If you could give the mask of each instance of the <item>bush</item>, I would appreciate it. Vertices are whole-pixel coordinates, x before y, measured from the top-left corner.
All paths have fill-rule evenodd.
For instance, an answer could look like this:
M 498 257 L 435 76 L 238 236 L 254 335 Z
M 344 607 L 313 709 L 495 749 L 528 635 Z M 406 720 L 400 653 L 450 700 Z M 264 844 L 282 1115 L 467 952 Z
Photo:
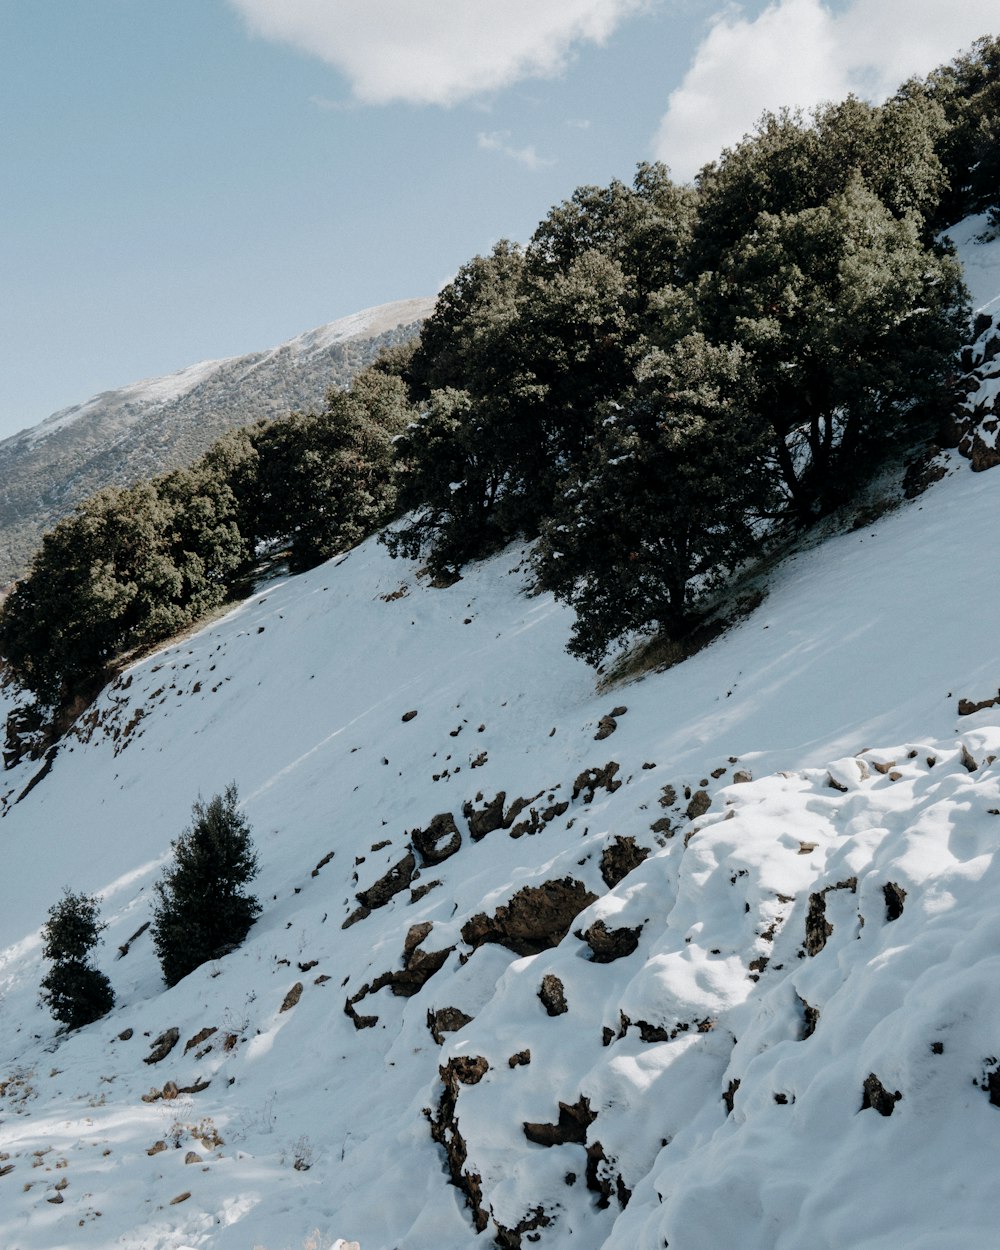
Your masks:
M 42 931 L 44 957 L 53 961 L 53 967 L 41 981 L 41 996 L 54 1018 L 72 1029 L 92 1022 L 107 1013 L 115 1003 L 114 994 L 108 978 L 88 962 L 90 951 L 98 944 L 103 926 L 98 920 L 98 900 L 84 894 L 74 894 L 67 889 L 63 898 L 50 909 L 47 922 Z
M 155 885 L 158 900 L 153 919 L 153 940 L 165 981 L 170 987 L 207 960 L 223 955 L 243 941 L 261 909 L 257 898 L 243 894 L 242 888 L 257 875 L 258 865 L 247 821 L 238 808 L 238 791 L 234 784 L 205 804 L 200 798 L 193 806 L 193 824 L 173 843 L 174 861 Z

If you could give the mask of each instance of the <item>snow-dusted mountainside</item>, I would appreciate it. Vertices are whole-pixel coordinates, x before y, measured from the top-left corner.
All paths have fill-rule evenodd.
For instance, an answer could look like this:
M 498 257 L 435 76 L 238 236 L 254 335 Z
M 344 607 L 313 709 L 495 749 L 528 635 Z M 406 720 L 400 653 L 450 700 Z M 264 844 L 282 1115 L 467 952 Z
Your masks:
M 1000 890 L 1000 586 L 992 568 L 1000 479 L 957 456 L 919 499 L 783 562 L 756 612 L 681 666 L 599 692 L 591 670 L 564 654 L 569 613 L 546 596 L 526 596 L 525 551 L 509 550 L 441 590 L 373 541 L 300 577 L 270 584 L 226 617 L 134 666 L 107 690 L 50 757 L 4 773 L 0 925 L 0 1245 L 15 1250 L 128 1247 L 146 1250 L 290 1250 L 355 1242 L 364 1250 L 455 1250 L 493 1245 L 595 1250 L 842 1250 L 994 1245 L 996 1216 L 982 1163 L 1000 1144 Z M 154 885 L 192 805 L 236 780 L 260 853 L 262 914 L 243 947 L 164 990 L 147 929 Z M 41 975 L 39 927 L 64 884 L 101 895 L 108 927 L 98 961 L 119 995 L 112 1014 L 65 1036 L 36 1002 Z M 970 410 L 984 426 L 995 420 L 997 331 L 987 329 L 970 355 Z M 178 1042 L 154 1063 L 154 1045 L 174 1029 Z M 968 248 L 980 265 L 997 252 Z
M 42 533 L 95 490 L 108 485 L 124 485 L 192 461 L 229 427 L 320 406 L 331 385 L 344 385 L 384 347 L 412 334 L 433 307 L 433 299 L 417 298 L 371 308 L 310 331 L 278 347 L 228 359 L 201 362 L 165 377 L 149 379 L 97 395 L 86 402 L 57 412 L 38 425 L 0 442 L 0 473 L 5 487 L 0 495 L 0 586 L 22 572 Z

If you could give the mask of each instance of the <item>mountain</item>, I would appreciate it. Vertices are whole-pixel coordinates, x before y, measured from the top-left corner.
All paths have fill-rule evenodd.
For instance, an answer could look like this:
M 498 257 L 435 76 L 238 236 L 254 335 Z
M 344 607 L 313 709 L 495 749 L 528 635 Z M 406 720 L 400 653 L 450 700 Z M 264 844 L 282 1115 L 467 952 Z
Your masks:
M 82 404 L 59 411 L 36 426 L 0 442 L 0 586 L 23 572 L 43 533 L 94 491 L 110 485 L 122 486 L 193 461 L 227 429 L 293 411 L 320 407 L 330 386 L 343 386 L 384 348 L 411 336 L 433 307 L 433 299 L 418 298 L 368 309 L 308 332 L 278 347 L 228 359 L 202 362 L 165 377 L 151 379 L 103 393 Z
M 596 688 L 593 671 L 564 652 L 571 614 L 549 596 L 528 594 L 527 549 L 511 548 L 442 589 L 372 540 L 305 574 L 267 583 L 231 613 L 130 667 L 42 761 L 23 761 L 3 775 L 0 917 L 0 1245 L 17 1249 L 247 1250 L 359 1245 L 360 1250 L 459 1250 L 487 1245 L 599 1250 L 828 1250 L 993 1245 L 996 1213 L 982 1167 L 1000 1136 L 1000 1010 L 995 993 L 1000 945 L 1000 588 L 989 555 L 1000 498 L 1000 475 L 943 454 L 928 490 L 853 529 L 804 544 L 773 569 L 763 604 L 698 654 L 671 669 Z M 149 936 L 153 886 L 198 797 L 219 793 L 235 780 L 259 851 L 261 916 L 243 946 L 165 990 Z M 108 927 L 98 960 L 119 998 L 107 1018 L 65 1035 L 38 1004 L 41 924 L 64 884 L 100 895 Z M 968 437 L 996 443 L 1000 329 L 994 320 L 1000 243 L 977 245 L 972 222 L 961 247 L 982 318 L 966 357 Z

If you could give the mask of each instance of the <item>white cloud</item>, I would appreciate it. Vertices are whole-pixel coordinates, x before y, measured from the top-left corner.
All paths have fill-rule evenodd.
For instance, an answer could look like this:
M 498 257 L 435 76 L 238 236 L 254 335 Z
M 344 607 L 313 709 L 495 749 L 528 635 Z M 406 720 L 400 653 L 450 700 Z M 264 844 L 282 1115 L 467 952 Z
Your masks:
M 346 75 L 358 100 L 379 105 L 392 101 L 447 104 L 492 91 L 529 76 L 553 76 L 564 67 L 575 43 L 604 41 L 625 16 L 647 6 L 647 0 L 367 0 L 230 0 L 257 34 L 295 46 L 328 62 Z
M 849 92 L 877 101 L 884 98 L 909 76 L 925 73 L 967 48 L 991 23 L 983 0 L 851 0 L 838 14 L 823 0 L 778 0 L 752 21 L 743 17 L 739 9 L 725 11 L 715 19 L 680 87 L 671 94 L 654 143 L 655 155 L 669 165 L 677 177 L 689 178 L 705 163 L 742 138 L 763 111 L 787 106 L 804 108 L 845 97 Z
M 509 141 L 511 136 L 509 131 L 495 131 L 493 132 L 480 132 L 478 136 L 478 146 L 485 150 L 497 151 L 532 170 L 552 166 L 557 162 L 552 158 L 542 158 L 532 144 L 522 148 L 514 148 Z

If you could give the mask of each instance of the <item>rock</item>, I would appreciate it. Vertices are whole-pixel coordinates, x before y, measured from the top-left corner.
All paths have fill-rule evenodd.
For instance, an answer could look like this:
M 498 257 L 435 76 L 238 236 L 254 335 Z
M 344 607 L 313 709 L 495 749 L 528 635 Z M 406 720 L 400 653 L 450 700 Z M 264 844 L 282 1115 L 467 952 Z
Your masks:
M 427 921 L 410 926 L 403 944 L 403 960 L 405 966 L 413 953 L 429 935 L 433 928 L 433 922 Z
M 150 1054 L 143 1059 L 146 1064 L 154 1064 L 163 1060 L 178 1042 L 180 1034 L 178 1028 L 174 1027 L 166 1030 L 154 1040 Z
M 421 856 L 423 866 L 437 865 L 454 855 L 460 849 L 462 840 L 453 816 L 449 811 L 434 816 L 427 828 L 414 830 L 409 835 L 413 846 Z
M 621 781 L 614 780 L 615 775 L 620 769 L 618 762 L 610 761 L 602 768 L 589 768 L 582 771 L 575 780 L 572 795 L 573 802 L 582 794 L 586 804 L 592 803 L 598 789 L 605 789 L 610 795 L 621 787 Z
M 185 1045 L 184 1050 L 184 1054 L 186 1054 L 195 1047 L 200 1045 L 217 1031 L 217 1027 L 205 1027 L 192 1037 Z
M 531 1054 L 530 1049 L 524 1049 L 510 1056 L 508 1060 L 508 1064 L 509 1068 L 513 1069 L 520 1066 L 526 1066 L 530 1064 L 531 1060 Z
M 177 1205 L 191 1198 L 191 1191 L 184 1191 L 170 1200 L 170 1205 Z
M 559 1114 L 557 1123 L 539 1123 L 523 1122 L 522 1126 L 525 1138 L 533 1143 L 547 1147 L 566 1144 L 585 1144 L 588 1128 L 597 1118 L 597 1113 L 591 1110 L 589 1100 L 586 1096 L 581 1096 L 576 1104 L 558 1103 Z
M 537 995 L 550 1018 L 565 1014 L 568 1010 L 563 983 L 560 978 L 552 974 L 544 974 Z
M 989 1096 L 989 1101 L 992 1106 L 1000 1107 L 1000 1069 L 995 1069 L 984 1074 L 983 1087 L 987 1092 Z
M 410 710 L 403 714 L 401 718 L 402 723 L 406 723 L 414 719 L 418 714 L 417 710 Z
M 687 806 L 686 811 L 687 818 L 693 821 L 706 813 L 711 806 L 712 801 L 710 796 L 705 790 L 699 789 L 692 796 L 690 801 Z
M 974 772 L 978 769 L 979 765 L 975 758 L 971 754 L 965 744 L 963 743 L 961 747 L 961 761 L 964 767 L 970 772 Z
M 202 1162 L 202 1156 L 193 1150 L 186 1153 L 184 1161 L 185 1165 L 193 1164 Z
M 416 869 L 416 861 L 412 852 L 407 852 L 399 862 L 395 865 L 381 878 L 371 886 L 357 893 L 356 897 L 363 908 L 369 912 L 385 905 L 397 894 L 409 886 Z
M 621 705 L 612 709 L 610 716 L 618 718 L 627 714 L 628 710 L 627 706 Z
M 886 904 L 886 922 L 893 922 L 903 914 L 904 903 L 907 893 L 905 889 L 896 883 L 888 881 L 883 887 L 883 892 Z
M 470 835 L 473 841 L 479 841 L 489 833 L 502 828 L 504 824 L 504 806 L 506 799 L 506 791 L 501 791 L 482 808 L 476 809 L 471 801 L 463 804 L 463 815 L 468 823 Z
M 150 927 L 151 921 L 146 921 L 122 944 L 118 948 L 116 959 L 124 958 L 130 951 L 132 944 Z
M 588 1189 L 599 1195 L 595 1205 L 599 1209 L 608 1209 L 612 1195 L 617 1198 L 620 1208 L 624 1209 L 631 1197 L 631 1191 L 624 1184 L 620 1175 L 616 1171 L 611 1161 L 607 1158 L 601 1141 L 594 1141 L 587 1146 L 586 1184 Z
M 960 698 L 958 704 L 958 715 L 961 716 L 971 715 L 979 711 L 991 708 L 1000 704 L 1000 693 L 995 697 L 977 702 L 973 702 L 964 698 Z
M 857 878 L 853 877 L 826 887 L 822 890 L 810 895 L 805 925 L 805 936 L 804 949 L 809 956 L 815 956 L 824 948 L 828 938 L 833 932 L 833 928 L 826 919 L 826 895 L 833 890 L 848 889 L 856 893 L 857 885 Z
M 833 928 L 826 919 L 826 901 L 825 890 L 810 895 L 805 925 L 805 940 L 804 945 L 806 952 L 809 956 L 815 956 L 824 948 L 828 938 L 833 932 Z
M 438 1070 L 443 1088 L 438 1102 L 437 1115 L 427 1112 L 432 1139 L 444 1149 L 451 1183 L 462 1192 L 470 1211 L 473 1225 L 477 1233 L 484 1232 L 489 1222 L 489 1213 L 483 1201 L 481 1178 L 478 1174 L 466 1171 L 467 1145 L 460 1131 L 457 1113 L 457 1102 L 461 1085 L 473 1085 L 478 1083 L 490 1068 L 487 1060 L 479 1056 L 460 1056 L 450 1060 Z
M 333 859 L 335 852 L 331 851 L 320 860 L 310 874 L 313 878 L 317 877 L 322 868 Z
M 603 920 L 599 919 L 592 924 L 582 936 L 592 952 L 591 963 L 609 963 L 632 954 L 638 946 L 642 925 L 632 928 L 624 927 L 617 929 L 609 929 Z
M 167 1149 L 167 1145 L 165 1141 L 161 1139 L 154 1143 L 155 1144 L 146 1150 L 147 1156 L 153 1156 Z
M 300 999 L 303 991 L 303 986 L 302 982 L 296 982 L 289 990 L 286 995 L 279 1010 L 279 1014 L 287 1011 L 296 1006 Z
M 748 770 L 742 769 L 734 772 L 732 780 L 734 784 L 745 784 L 752 781 L 752 773 Z
M 594 740 L 601 741 L 610 736 L 617 728 L 617 721 L 611 716 L 604 716 L 599 721 L 597 731 L 594 736 Z
M 613 842 L 602 851 L 600 869 L 603 880 L 609 889 L 613 888 L 630 873 L 648 858 L 650 852 L 648 848 L 638 846 L 634 837 L 617 835 Z
M 176 1099 L 180 1092 L 176 1082 L 169 1081 L 164 1084 L 161 1096 L 163 1100 L 170 1101 Z
M 863 1097 L 861 1109 L 873 1108 L 885 1117 L 892 1115 L 896 1103 L 904 1096 L 898 1091 L 892 1093 L 888 1092 L 875 1074 L 871 1073 L 863 1082 Z
M 727 1115 L 733 1114 L 735 1095 L 740 1086 L 741 1082 L 740 1078 L 733 1078 L 729 1083 L 727 1090 L 722 1094 L 722 1099 L 727 1109 Z
M 819 1009 L 812 1006 L 800 996 L 796 995 L 798 1001 L 801 1005 L 803 1010 L 803 1021 L 801 1035 L 801 1040 L 805 1040 L 812 1036 L 815 1031 L 820 1019 L 820 1013 Z
M 122 1041 L 130 1040 L 134 1034 L 133 1028 L 129 1027 L 122 1031 L 118 1036 L 117 1040 Z
M 493 917 L 480 913 L 466 922 L 461 931 L 463 940 L 474 949 L 486 943 L 497 943 L 520 955 L 532 955 L 557 945 L 569 930 L 577 914 L 597 899 L 580 881 L 567 877 L 560 880 L 548 881 L 539 886 L 526 886 L 516 893 L 507 905 L 499 907 Z
M 25 758 L 36 760 L 42 756 L 52 743 L 57 731 L 38 704 L 27 706 L 17 706 L 7 715 L 3 760 L 5 769 L 12 769 Z
M 355 1027 L 358 1031 L 374 1027 L 378 1024 L 378 1016 L 365 1016 L 360 1014 L 355 1010 L 354 999 L 349 999 L 345 1002 L 344 1011 L 352 1021 Z
M 435 1042 L 439 1045 L 443 1044 L 445 1034 L 458 1031 L 474 1019 L 457 1007 L 446 1007 L 435 1010 L 429 1009 L 427 1013 L 427 1025 Z

